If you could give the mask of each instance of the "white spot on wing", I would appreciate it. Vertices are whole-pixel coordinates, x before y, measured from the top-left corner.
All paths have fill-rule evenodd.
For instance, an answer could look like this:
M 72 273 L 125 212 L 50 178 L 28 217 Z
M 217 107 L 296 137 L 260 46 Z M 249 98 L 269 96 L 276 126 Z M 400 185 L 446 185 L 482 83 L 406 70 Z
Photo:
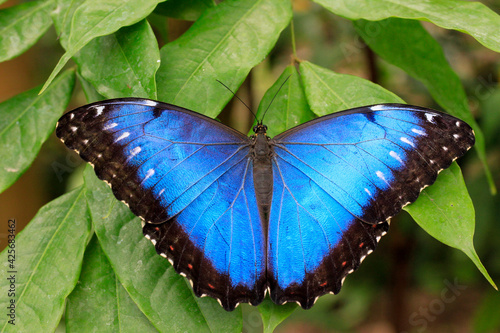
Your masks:
M 74 113 L 71 113 L 70 116 L 71 121 L 74 117 Z
M 456 139 L 460 138 L 460 135 L 456 134 L 453 134 L 453 137 Z
M 413 147 L 415 147 L 414 143 L 409 140 L 407 139 L 409 138 L 403 137 L 400 138 L 401 141 L 410 145 Z
M 403 161 L 397 153 L 393 151 L 389 151 L 391 152 L 389 153 L 391 157 L 392 157 L 398 161 L 402 164 L 403 164 Z
M 130 134 L 130 132 L 125 132 L 113 142 L 115 142 L 115 143 L 123 139 L 128 137 Z
M 376 173 L 377 177 L 384 181 L 385 183 L 389 185 L 389 184 L 385 178 L 384 174 L 380 171 L 376 171 Z
M 385 106 L 384 108 L 384 105 L 375 105 L 373 106 L 372 106 L 369 108 L 373 111 L 377 111 L 384 110 Z
M 155 171 L 154 169 L 149 169 L 146 174 L 145 179 L 144 177 L 144 181 L 148 179 L 149 178 L 154 175 Z
M 364 188 L 364 190 L 371 198 L 372 195 L 370 191 L 366 188 Z
M 448 148 L 445 146 L 444 146 L 441 148 L 445 151 L 448 151 Z
M 101 115 L 103 111 L 104 107 L 105 106 L 95 106 L 96 112 L 95 116 L 97 117 Z
M 158 195 L 159 196 L 160 196 L 164 193 L 165 189 L 163 189 L 165 188 L 161 189 Z
M 141 151 L 141 148 L 138 146 L 136 147 L 130 151 L 129 158 L 128 156 L 127 162 L 128 162 Z
M 144 101 L 145 103 L 143 104 L 150 106 L 155 106 L 159 104 L 155 101 L 151 100 L 146 100 Z
M 434 119 L 435 115 L 430 113 L 425 113 L 425 116 L 427 120 L 428 121 L 432 123 L 435 123 Z
M 71 129 L 73 132 L 76 132 L 77 128 L 78 127 L 72 126 Z
M 423 131 L 418 129 L 412 128 L 411 131 L 419 135 L 424 135 L 425 137 L 426 133 Z
M 116 123 L 110 123 L 112 124 L 108 124 L 103 127 L 103 130 L 108 130 L 113 128 L 119 125 Z

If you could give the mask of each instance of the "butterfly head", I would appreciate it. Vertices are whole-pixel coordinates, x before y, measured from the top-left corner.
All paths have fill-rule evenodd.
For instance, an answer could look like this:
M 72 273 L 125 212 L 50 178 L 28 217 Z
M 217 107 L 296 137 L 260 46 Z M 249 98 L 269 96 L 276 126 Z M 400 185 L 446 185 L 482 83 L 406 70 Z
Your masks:
M 261 134 L 266 135 L 267 131 L 267 126 L 262 124 L 263 123 L 259 123 L 253 127 L 253 130 L 255 134 Z

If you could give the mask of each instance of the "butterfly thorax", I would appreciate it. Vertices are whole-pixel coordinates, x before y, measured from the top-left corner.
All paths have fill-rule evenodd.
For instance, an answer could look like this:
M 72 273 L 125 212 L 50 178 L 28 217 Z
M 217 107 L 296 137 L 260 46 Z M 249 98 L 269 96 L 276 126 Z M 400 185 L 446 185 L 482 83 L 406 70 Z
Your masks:
M 259 209 L 259 213 L 262 221 L 267 225 L 269 218 L 270 207 L 272 199 L 273 183 L 272 160 L 273 151 L 269 143 L 269 138 L 266 134 L 267 126 L 259 124 L 254 127 L 255 135 L 252 136 L 252 146 L 250 152 L 253 162 L 253 174 L 254 186 Z

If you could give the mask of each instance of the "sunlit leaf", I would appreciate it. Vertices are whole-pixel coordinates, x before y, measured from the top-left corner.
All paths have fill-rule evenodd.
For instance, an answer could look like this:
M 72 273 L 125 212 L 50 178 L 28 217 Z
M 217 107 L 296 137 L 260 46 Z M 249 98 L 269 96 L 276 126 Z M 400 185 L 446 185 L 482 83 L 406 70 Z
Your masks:
M 500 16 L 480 2 L 475 2 L 456 0 L 424 1 L 418 0 L 352 0 L 348 1 L 330 0 L 313 0 L 336 14 L 353 20 L 360 19 L 364 19 L 376 21 L 391 17 L 395 17 L 427 21 L 431 22 L 443 28 L 456 30 L 469 34 L 478 40 L 483 45 L 497 52 L 500 52 Z
M 11 59 L 21 54 L 31 47 L 47 30 L 52 24 L 50 13 L 54 6 L 54 1 L 39 0 L 37 1 L 28 2 L 0 10 L 0 62 Z
M 402 99 L 391 92 L 374 83 L 356 76 L 344 74 L 339 74 L 305 61 L 300 63 L 300 69 L 308 102 L 312 110 L 316 115 L 321 116 L 335 112 L 356 107 L 381 103 L 403 103 Z
M 128 96 L 156 99 L 156 91 L 155 74 L 160 64 L 160 56 L 157 42 L 153 32 L 147 21 L 143 20 L 138 23 L 128 27 L 123 27 L 115 33 L 107 36 L 99 37 L 91 41 L 73 57 L 79 66 L 79 71 L 83 77 L 95 87 L 99 93 L 107 98 L 130 97 Z
M 442 171 L 434 185 L 423 190 L 419 198 L 415 203 L 404 208 L 426 232 L 441 242 L 445 244 L 458 249 L 465 253 L 474 263 L 480 271 L 496 290 L 495 284 L 480 261 L 474 248 L 473 241 L 475 222 L 474 208 L 471 200 L 467 192 L 461 171 L 458 164 L 454 163 L 447 169 Z
M 277 326 L 284 320 L 287 318 L 297 309 L 298 305 L 295 303 L 287 303 L 283 305 L 277 305 L 273 303 L 270 299 L 266 298 L 258 307 L 258 309 L 261 315 L 263 323 L 263 329 L 264 333 L 272 333 Z
M 78 284 L 68 298 L 65 316 L 67 330 L 71 332 L 100 332 L 104 330 L 116 328 L 134 332 L 158 332 L 151 324 L 134 303 L 115 275 L 110 264 L 102 250 L 95 234 L 85 251 L 83 266 Z
M 251 68 L 260 63 L 270 51 L 276 42 L 280 33 L 288 24 L 291 18 L 291 3 L 287 0 L 228 0 L 215 7 L 208 9 L 203 14 L 186 33 L 176 40 L 164 46 L 161 50 L 161 66 L 157 73 L 158 96 L 160 100 L 194 110 L 209 116 L 214 117 L 219 113 L 224 105 L 232 98 L 232 94 L 216 81 L 218 79 L 234 90 L 241 85 Z
M 3 278 L 0 281 L 0 288 L 6 292 L 0 293 L 0 306 L 6 311 L 11 298 L 15 300 L 15 325 L 9 324 L 5 314 L 0 320 L 0 332 L 53 332 L 57 326 L 63 313 L 66 298 L 76 285 L 81 268 L 85 247 L 90 237 L 91 227 L 90 218 L 85 198 L 85 189 L 81 187 L 43 206 L 30 223 L 0 255 L 0 273 Z M 14 275 L 15 295 L 9 297 L 7 293 L 11 281 L 6 278 Z M 8 250 L 15 250 L 15 260 L 10 267 Z
M 42 145 L 53 131 L 56 122 L 63 112 L 69 102 L 73 89 L 75 78 L 74 71 L 67 71 L 57 78 L 52 86 L 43 95 L 38 95 L 39 87 L 30 90 L 20 94 L 0 104 L 0 192 L 6 189 L 22 175 L 35 159 Z
M 143 1 L 123 0 L 91 0 L 82 2 L 76 9 L 74 6 L 68 8 L 58 7 L 59 15 L 63 16 L 63 20 L 57 20 L 60 28 L 65 29 L 69 28 L 69 31 L 64 30 L 59 33 L 66 38 L 65 46 L 66 52 L 61 58 L 42 88 L 41 93 L 48 87 L 59 71 L 63 68 L 67 61 L 93 39 L 97 37 L 108 35 L 115 32 L 122 27 L 134 24 L 143 19 L 152 12 L 158 3 L 165 0 L 147 0 Z M 71 25 L 69 18 L 71 14 Z
M 300 80 L 298 73 L 294 65 L 290 65 L 285 69 L 280 77 L 270 89 L 266 92 L 261 101 L 257 113 L 257 119 L 262 120 L 268 127 L 268 135 L 272 137 L 300 124 L 313 119 L 315 116 L 309 108 Z

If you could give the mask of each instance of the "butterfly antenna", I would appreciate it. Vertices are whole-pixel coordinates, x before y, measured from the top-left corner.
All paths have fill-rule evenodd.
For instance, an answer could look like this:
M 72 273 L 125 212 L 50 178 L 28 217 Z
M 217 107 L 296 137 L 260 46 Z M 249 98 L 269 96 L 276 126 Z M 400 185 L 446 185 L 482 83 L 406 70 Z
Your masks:
M 251 113 L 258 122 L 256 115 L 255 114 L 247 104 L 238 96 L 226 85 L 222 82 L 220 80 L 216 79 L 216 81 L 220 83 L 222 85 L 233 94 L 233 96 L 237 98 Z
M 286 82 L 287 82 L 291 75 L 291 73 L 283 82 L 280 86 L 278 90 L 273 97 L 271 101 L 265 111 L 260 122 L 262 123 L 263 119 L 264 119 L 265 115 L 269 109 L 272 104 L 274 100 L 277 96 L 279 92 L 282 88 Z

